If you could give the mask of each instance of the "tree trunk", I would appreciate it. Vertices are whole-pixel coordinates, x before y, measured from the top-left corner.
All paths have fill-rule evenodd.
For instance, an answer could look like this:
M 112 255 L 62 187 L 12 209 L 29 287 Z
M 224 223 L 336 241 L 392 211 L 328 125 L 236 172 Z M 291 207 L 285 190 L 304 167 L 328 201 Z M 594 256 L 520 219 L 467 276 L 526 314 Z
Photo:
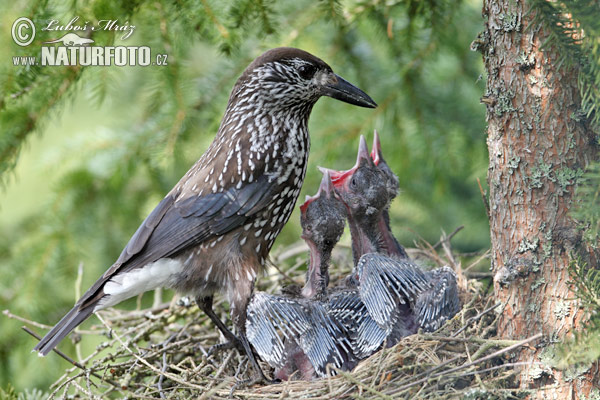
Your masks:
M 579 399 L 590 392 L 598 365 L 576 372 L 576 379 L 567 372 L 553 369 L 555 343 L 571 336 L 585 323 L 586 318 L 569 285 L 568 265 L 573 255 L 587 256 L 576 223 L 569 215 L 576 181 L 590 161 L 597 156 L 591 132 L 580 112 L 581 101 L 577 84 L 577 70 L 557 67 L 558 54 L 550 42 L 541 48 L 548 36 L 543 27 L 532 25 L 533 15 L 522 0 L 484 1 L 485 31 L 473 44 L 483 55 L 487 73 L 487 89 L 482 101 L 487 106 L 489 163 L 488 180 L 493 273 L 495 294 L 503 306 L 498 326 L 499 335 L 511 339 L 523 339 L 543 332 L 543 340 L 513 356 L 515 361 L 534 362 L 521 369 L 518 379 L 521 388 L 545 388 L 532 392 L 531 398 Z

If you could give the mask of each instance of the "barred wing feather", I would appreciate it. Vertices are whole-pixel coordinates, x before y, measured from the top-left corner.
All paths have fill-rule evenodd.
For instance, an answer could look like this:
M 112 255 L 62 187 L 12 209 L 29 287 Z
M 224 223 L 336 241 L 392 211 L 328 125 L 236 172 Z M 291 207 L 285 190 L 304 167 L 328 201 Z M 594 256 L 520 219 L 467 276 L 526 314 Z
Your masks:
M 449 267 L 445 266 L 426 273 L 431 286 L 431 288 L 420 295 L 416 301 L 415 310 L 419 325 L 426 331 L 430 332 L 439 329 L 445 321 L 453 317 L 461 309 L 455 272 Z
M 400 303 L 414 305 L 419 295 L 430 287 L 425 274 L 418 266 L 408 260 L 399 260 L 374 253 L 369 253 L 362 256 L 355 268 L 355 274 L 358 280 L 360 296 L 372 318 L 377 322 L 382 329 L 389 333 L 395 323 L 395 311 Z
M 331 317 L 321 303 L 272 295 L 261 292 L 256 292 L 248 305 L 247 314 L 246 331 L 248 339 L 260 356 L 273 367 L 282 368 L 286 361 L 286 343 L 293 342 L 297 343 L 304 352 L 315 369 L 320 376 L 326 375 L 328 363 L 339 368 L 347 357 L 350 350 L 343 327 Z
M 357 290 L 344 290 L 332 294 L 325 305 L 329 314 L 343 325 L 348 333 L 350 343 L 354 357 L 356 361 L 361 360 L 369 356 L 379 349 L 387 336 L 387 332 L 380 328 L 370 315 Z

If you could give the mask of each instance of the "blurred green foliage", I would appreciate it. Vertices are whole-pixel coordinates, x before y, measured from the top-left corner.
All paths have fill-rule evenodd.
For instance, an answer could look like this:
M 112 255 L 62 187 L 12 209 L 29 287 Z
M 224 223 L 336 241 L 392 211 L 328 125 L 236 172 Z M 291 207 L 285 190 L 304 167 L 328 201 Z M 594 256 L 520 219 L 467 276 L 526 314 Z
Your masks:
M 246 0 L 116 1 L 108 0 L 76 1 L 31 0 L 0 5 L 0 47 L 4 56 L 0 62 L 0 169 L 3 192 L 0 196 L 0 309 L 9 308 L 14 314 L 53 325 L 74 303 L 77 265 L 84 263 L 83 289 L 87 288 L 116 258 L 141 221 L 209 145 L 217 129 L 233 83 L 251 60 L 267 49 L 279 46 L 298 46 L 326 60 L 336 72 L 368 92 L 380 105 L 375 111 L 355 108 L 326 98 L 319 101 L 310 120 L 312 144 L 309 168 L 302 195 L 315 193 L 320 178 L 316 165 L 342 169 L 353 166 L 360 133 L 370 142 L 373 129 L 379 130 L 386 160 L 399 176 L 402 192 L 391 208 L 392 226 L 400 241 L 409 246 L 419 236 L 436 243 L 442 229 L 448 232 L 463 224 L 466 228 L 452 241 L 459 251 L 477 251 L 489 247 L 489 228 L 476 178 L 486 181 L 485 108 L 478 103 L 485 84 L 479 78 L 483 71 L 480 54 L 469 51 L 469 45 L 481 29 L 481 5 L 477 2 L 398 0 L 378 1 Z M 51 18 L 66 23 L 75 15 L 84 20 L 118 19 L 136 26 L 135 33 L 125 41 L 112 32 L 93 32 L 94 45 L 150 45 L 154 54 L 168 54 L 168 67 L 14 67 L 11 56 L 35 55 L 43 42 L 57 38 L 64 33 L 38 30 L 35 41 L 28 47 L 16 46 L 8 33 L 14 20 L 27 15 L 41 28 Z M 41 360 L 30 352 L 35 342 L 19 329 L 22 323 L 0 316 L 0 388 L 45 388 L 56 379 L 67 363 L 53 355 Z M 275 248 L 300 240 L 297 210 L 277 241 Z M 60 347 L 73 354 L 72 345 L 66 341 Z

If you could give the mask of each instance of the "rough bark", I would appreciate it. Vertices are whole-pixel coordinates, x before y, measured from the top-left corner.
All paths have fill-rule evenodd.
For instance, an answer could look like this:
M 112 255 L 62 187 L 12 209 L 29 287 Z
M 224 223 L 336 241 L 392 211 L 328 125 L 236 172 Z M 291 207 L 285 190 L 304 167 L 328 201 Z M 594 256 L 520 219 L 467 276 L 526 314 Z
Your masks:
M 542 27 L 532 25 L 533 13 L 529 13 L 527 2 L 511 0 L 485 1 L 483 11 L 486 29 L 472 45 L 483 53 L 487 74 L 487 89 L 482 101 L 487 106 L 489 165 L 488 175 L 490 220 L 495 293 L 503 308 L 498 327 L 500 336 L 519 340 L 541 332 L 545 335 L 541 343 L 514 355 L 515 361 L 533 361 L 532 365 L 521 370 L 518 378 L 521 388 L 544 388 L 533 392 L 530 398 L 578 399 L 588 395 L 597 377 L 597 365 L 577 371 L 560 371 L 551 367 L 555 358 L 554 346 L 559 341 L 573 336 L 574 332 L 582 327 L 586 318 L 569 285 L 568 265 L 573 255 L 588 256 L 575 222 L 569 215 L 576 180 L 590 161 L 598 155 L 586 122 L 580 115 L 580 98 L 577 86 L 577 70 L 558 67 L 559 56 L 550 43 L 541 48 L 548 36 Z

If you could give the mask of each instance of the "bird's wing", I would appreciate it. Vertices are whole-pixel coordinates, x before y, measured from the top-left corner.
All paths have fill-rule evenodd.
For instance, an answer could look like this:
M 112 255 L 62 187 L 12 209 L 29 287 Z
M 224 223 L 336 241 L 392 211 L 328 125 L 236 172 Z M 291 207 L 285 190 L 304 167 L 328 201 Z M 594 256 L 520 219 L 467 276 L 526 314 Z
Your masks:
M 104 295 L 103 287 L 105 283 L 120 273 L 144 266 L 159 259 L 173 256 L 181 250 L 230 231 L 244 224 L 267 205 L 278 190 L 276 179 L 263 173 L 256 181 L 237 187 L 231 187 L 220 193 L 213 193 L 202 196 L 191 196 L 177 201 L 179 192 L 168 194 L 147 217 L 132 237 L 115 263 L 84 294 L 73 308 L 38 344 L 35 349 L 46 355 L 63 338 L 93 312 L 99 301 Z
M 244 224 L 258 213 L 264 209 L 278 190 L 278 185 L 275 178 L 263 173 L 254 182 L 245 184 L 240 187 L 233 186 L 221 192 L 199 196 L 195 195 L 178 200 L 176 194 L 166 196 L 143 222 L 127 244 L 117 261 L 105 273 L 84 295 L 80 301 L 81 307 L 88 305 L 102 297 L 100 289 L 104 283 L 119 273 L 137 268 L 160 259 L 170 257 L 185 249 L 224 234 Z
M 393 325 L 395 312 L 398 304 L 414 304 L 419 294 L 429 287 L 425 274 L 419 267 L 407 260 L 400 260 L 374 253 L 369 253 L 362 256 L 355 268 L 355 274 L 359 283 L 359 290 L 360 296 L 371 316 L 384 330 L 389 331 Z
M 169 257 L 190 246 L 198 244 L 224 234 L 245 224 L 265 208 L 272 200 L 279 187 L 274 177 L 264 174 L 252 183 L 247 183 L 239 188 L 233 186 L 221 192 L 208 194 L 203 196 L 191 196 L 176 202 L 166 214 L 147 240 L 146 248 L 143 253 L 146 262 L 165 257 Z
M 452 269 L 448 267 L 442 267 L 426 273 L 429 279 L 431 285 L 430 289 L 425 291 L 418 296 L 415 306 L 415 311 L 419 325 L 426 331 L 430 332 L 439 329 L 445 321 L 453 317 L 461 308 L 456 279 L 456 275 Z
M 379 327 L 368 312 L 367 308 L 361 299 L 357 290 L 342 290 L 331 295 L 328 300 L 325 306 L 329 315 L 341 323 L 346 329 L 349 335 L 352 352 L 357 361 L 365 358 L 369 356 L 379 349 L 386 338 L 388 333 Z
M 267 294 L 263 292 L 255 292 L 247 308 L 246 333 L 249 341 L 261 357 L 272 366 L 281 368 L 287 360 L 286 344 L 295 343 L 300 346 L 319 375 L 323 376 L 327 374 L 327 365 L 331 364 L 339 369 L 347 357 L 348 347 L 344 340 L 345 337 L 342 326 L 329 316 L 320 303 L 303 301 Z

